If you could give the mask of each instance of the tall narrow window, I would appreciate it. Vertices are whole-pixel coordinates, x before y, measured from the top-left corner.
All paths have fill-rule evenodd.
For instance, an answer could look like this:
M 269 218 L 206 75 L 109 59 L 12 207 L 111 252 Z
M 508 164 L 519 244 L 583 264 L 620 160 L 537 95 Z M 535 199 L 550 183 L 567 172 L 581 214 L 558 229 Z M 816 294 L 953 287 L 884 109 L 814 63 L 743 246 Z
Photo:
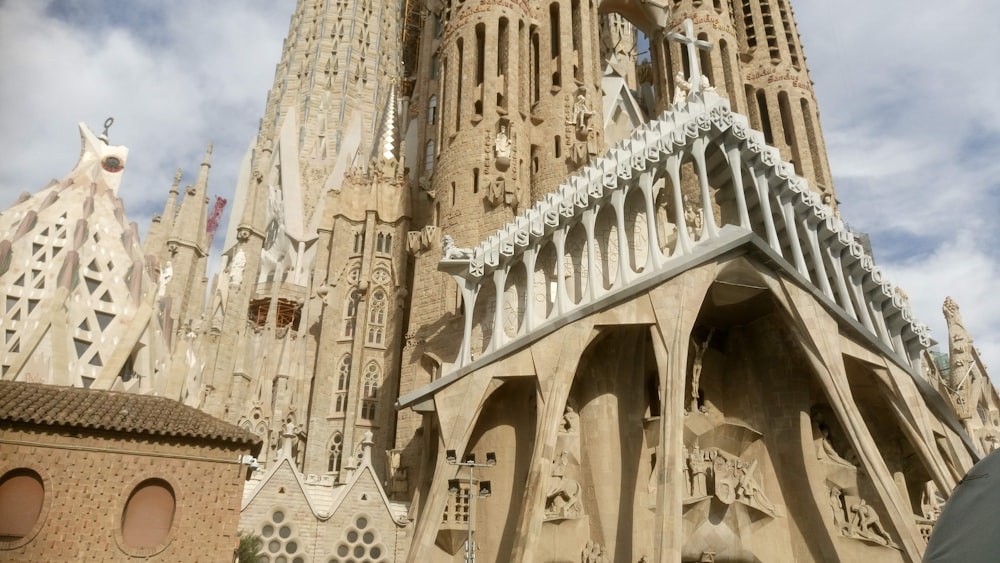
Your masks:
M 796 70 L 800 70 L 800 61 L 799 46 L 794 33 L 792 23 L 789 17 L 789 13 L 786 0 L 778 0 L 779 10 L 786 41 L 789 51 L 791 61 L 793 66 Z
M 365 420 L 371 421 L 375 419 L 377 398 L 382 376 L 381 368 L 373 361 L 366 365 L 364 376 L 364 384 L 362 402 L 361 418 Z
M 509 27 L 507 18 L 500 18 L 498 26 L 497 72 L 497 76 L 500 81 L 497 92 L 497 107 L 503 110 L 508 110 L 509 87 L 510 79 L 508 75 L 509 53 Z
M 354 243 L 353 252 L 356 254 L 362 253 L 364 245 L 364 232 L 356 232 L 354 235 Z
M 738 112 L 737 90 L 735 88 L 732 64 L 730 57 L 729 46 L 725 39 L 719 39 L 720 55 L 723 65 L 723 71 L 725 83 L 726 94 L 730 101 L 733 112 Z
M 775 27 L 773 18 L 768 0 L 761 0 L 760 5 L 763 25 L 769 52 L 772 62 L 776 62 L 780 60 L 780 55 L 777 40 Z
M 706 50 L 699 49 L 699 62 L 701 67 L 701 71 L 703 75 L 709 78 L 709 82 L 715 87 L 717 84 L 712 65 L 711 52 Z M 708 37 L 706 33 L 700 33 L 697 37 L 700 40 L 708 42 Z
M 573 70 L 574 77 L 578 82 L 583 82 L 583 67 L 584 69 L 583 56 L 584 51 L 582 35 L 583 29 L 581 9 L 579 0 L 572 0 L 571 4 L 572 46 L 575 61 Z
M 748 84 L 745 84 L 745 95 L 748 105 L 748 110 L 751 126 L 755 129 L 760 130 L 762 127 L 760 121 L 760 116 L 757 107 L 755 95 L 755 91 L 752 85 Z
M 764 134 L 766 143 L 773 144 L 774 141 L 772 128 L 770 120 L 765 90 L 758 90 L 756 96 L 762 131 Z
M 428 175 L 433 172 L 434 166 L 434 160 L 435 144 L 433 139 L 428 140 L 425 146 L 424 165 L 424 171 Z
M 796 135 L 795 126 L 788 94 L 789 93 L 783 91 L 778 94 L 779 109 L 784 138 L 786 145 L 790 148 L 792 161 L 796 174 L 802 175 L 801 158 L 799 152 L 798 136 Z
M 531 77 L 532 99 L 532 104 L 537 103 L 540 99 L 540 41 L 536 26 L 531 26 L 530 40 L 531 42 L 531 61 L 532 73 Z
M 434 125 L 436 121 L 438 103 L 436 95 L 431 95 L 429 99 L 428 106 L 428 116 L 427 123 L 430 125 Z
M 529 38 L 526 32 L 525 24 L 523 20 L 518 20 L 518 53 L 522 59 L 526 55 L 530 58 L 527 65 L 522 61 L 516 66 L 519 70 L 519 77 L 518 92 L 520 108 L 522 112 L 527 110 L 530 104 L 531 94 L 531 62 L 534 58 L 530 55 Z
M 353 337 L 355 332 L 355 328 L 358 306 L 360 299 L 360 292 L 355 289 L 351 291 L 349 296 L 345 305 L 344 322 L 344 328 L 343 335 L 346 337 Z
M 474 97 L 474 113 L 479 116 L 483 116 L 483 107 L 485 68 L 485 24 L 480 23 L 476 25 L 475 29 L 476 41 L 476 69 L 475 73 L 476 79 L 476 83 Z
M 818 141 L 819 132 L 814 121 L 809 102 L 804 98 L 800 100 L 801 109 L 806 130 L 805 134 L 808 140 L 812 167 L 813 172 L 817 186 L 822 189 L 827 187 Z
M 561 71 L 560 73 L 561 62 L 560 57 L 561 53 L 560 44 L 561 40 L 560 33 L 560 22 L 559 20 L 560 12 L 558 3 L 552 3 L 549 8 L 550 18 L 550 47 L 552 62 L 552 86 L 561 86 Z
M 751 0 L 742 0 L 743 21 L 744 33 L 748 51 L 755 48 L 757 44 Z
M 367 343 L 372 345 L 381 346 L 384 344 L 384 336 L 387 308 L 387 299 L 386 294 L 381 288 L 373 292 L 369 305 Z
M 346 411 L 347 401 L 347 395 L 350 385 L 350 376 L 352 360 L 351 354 L 346 354 L 341 360 L 338 365 L 337 386 L 334 398 L 334 413 L 342 413 Z
M 463 39 L 459 38 L 456 43 L 458 56 L 457 63 L 457 87 L 455 93 L 456 100 L 455 111 L 455 132 L 460 131 L 461 127 L 463 76 L 465 71 L 464 64 L 464 50 Z

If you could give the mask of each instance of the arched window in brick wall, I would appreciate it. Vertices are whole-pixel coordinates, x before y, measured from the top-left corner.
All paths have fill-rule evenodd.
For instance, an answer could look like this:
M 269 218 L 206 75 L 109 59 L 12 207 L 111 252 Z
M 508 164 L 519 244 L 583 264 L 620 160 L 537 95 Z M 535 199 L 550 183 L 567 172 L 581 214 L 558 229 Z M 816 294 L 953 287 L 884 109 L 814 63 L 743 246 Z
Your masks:
M 153 548 L 162 544 L 167 540 L 172 526 L 176 508 L 176 498 L 171 486 L 161 479 L 149 479 L 140 483 L 129 496 L 125 506 L 122 518 L 122 539 L 127 547 L 136 548 Z
M 0 480 L 0 542 L 9 542 L 21 540 L 30 534 L 35 527 L 43 508 L 45 490 L 41 477 L 35 472 L 29 469 L 20 468 L 7 472 Z

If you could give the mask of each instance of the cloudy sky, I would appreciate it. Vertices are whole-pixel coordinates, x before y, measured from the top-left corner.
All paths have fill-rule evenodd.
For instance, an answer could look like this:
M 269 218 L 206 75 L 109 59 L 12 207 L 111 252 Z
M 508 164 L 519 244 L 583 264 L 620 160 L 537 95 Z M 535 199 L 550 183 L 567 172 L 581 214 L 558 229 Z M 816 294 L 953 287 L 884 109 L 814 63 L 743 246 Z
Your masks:
M 824 130 L 843 217 L 857 229 L 871 233 L 877 263 L 908 293 L 918 317 L 931 326 L 936 339 L 947 340 L 940 307 L 947 294 L 954 297 L 987 362 L 1000 366 L 1000 288 L 993 287 L 1000 268 L 1000 150 L 1000 73 L 994 71 L 1000 48 L 995 37 L 1000 19 L 1000 3 L 993 0 L 950 0 L 946 13 L 938 3 L 903 0 L 792 0 L 821 110 Z M 160 211 L 176 167 L 185 169 L 184 183 L 192 181 L 207 142 L 216 143 L 209 191 L 228 198 L 233 189 L 239 160 L 256 131 L 295 0 L 0 0 L 0 150 L 6 157 L 0 168 L 0 209 L 8 206 L 24 191 L 37 191 L 53 178 L 62 178 L 74 165 L 80 148 L 75 123 L 85 121 L 98 133 L 106 117 L 115 117 L 110 140 L 131 148 L 121 193 L 129 215 L 145 231 L 150 217 Z

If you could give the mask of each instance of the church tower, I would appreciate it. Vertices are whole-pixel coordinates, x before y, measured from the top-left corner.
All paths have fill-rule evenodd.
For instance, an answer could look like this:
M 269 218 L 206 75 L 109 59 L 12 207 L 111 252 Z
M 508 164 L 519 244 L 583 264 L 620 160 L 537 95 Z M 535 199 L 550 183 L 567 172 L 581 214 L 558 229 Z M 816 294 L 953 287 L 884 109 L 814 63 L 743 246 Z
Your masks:
M 292 17 L 258 135 L 243 162 L 220 272 L 213 290 L 207 318 L 197 340 L 205 391 L 202 407 L 259 434 L 267 445 L 260 461 L 273 460 L 285 435 L 294 436 L 294 458 L 304 473 L 337 475 L 350 458 L 360 459 L 362 435 L 371 430 L 376 448 L 389 449 L 394 416 L 392 408 L 403 318 L 400 306 L 407 294 L 407 270 L 403 243 L 408 229 L 409 199 L 402 167 L 402 142 L 399 134 L 400 12 L 396 3 L 371 0 L 356 2 L 323 2 L 300 0 Z M 384 458 L 378 455 L 372 462 L 381 470 Z

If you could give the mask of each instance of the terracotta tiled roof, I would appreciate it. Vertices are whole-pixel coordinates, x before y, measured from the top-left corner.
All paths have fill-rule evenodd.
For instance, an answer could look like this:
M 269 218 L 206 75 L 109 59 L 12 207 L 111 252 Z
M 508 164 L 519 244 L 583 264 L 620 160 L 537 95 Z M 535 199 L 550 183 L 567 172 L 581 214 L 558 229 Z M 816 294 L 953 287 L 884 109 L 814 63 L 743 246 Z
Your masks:
M 0 381 L 0 422 L 12 422 L 61 427 L 86 428 L 135 434 L 203 439 L 241 444 L 254 445 L 260 441 L 254 434 L 169 398 L 108 391 L 55 386 L 33 383 Z

